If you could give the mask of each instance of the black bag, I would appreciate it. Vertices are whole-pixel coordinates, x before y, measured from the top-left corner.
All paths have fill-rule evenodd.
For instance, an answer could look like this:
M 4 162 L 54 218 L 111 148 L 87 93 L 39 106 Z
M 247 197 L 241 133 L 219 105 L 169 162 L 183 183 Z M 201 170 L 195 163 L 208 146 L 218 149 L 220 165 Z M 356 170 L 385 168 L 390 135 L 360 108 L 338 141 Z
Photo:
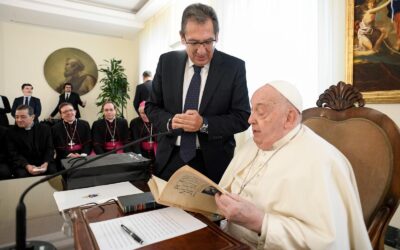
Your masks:
M 64 176 L 65 180 L 65 189 L 69 190 L 74 189 L 115 183 L 127 181 L 147 181 L 150 177 L 150 164 L 151 160 L 143 157 L 134 153 L 124 153 L 120 154 L 111 154 L 100 159 L 78 168 L 70 171 Z M 60 160 L 62 164 L 67 170 L 73 165 L 80 164 L 85 161 L 98 156 L 88 156 L 82 158 L 76 163 L 77 158 L 69 158 Z

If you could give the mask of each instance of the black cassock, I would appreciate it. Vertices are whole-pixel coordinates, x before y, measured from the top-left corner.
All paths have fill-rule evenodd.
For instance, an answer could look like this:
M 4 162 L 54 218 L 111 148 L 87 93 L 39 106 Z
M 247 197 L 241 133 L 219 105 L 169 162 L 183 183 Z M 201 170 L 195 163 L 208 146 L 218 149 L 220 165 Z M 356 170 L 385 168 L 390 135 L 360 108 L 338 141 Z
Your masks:
M 57 163 L 61 166 L 60 160 L 66 158 L 71 153 L 77 153 L 79 154 L 84 153 L 88 155 L 90 154 L 92 149 L 91 142 L 91 135 L 90 126 L 88 122 L 80 119 L 76 119 L 72 124 L 62 121 L 55 124 L 52 128 L 52 132 L 54 145 L 56 150 L 57 158 Z
M 25 168 L 27 164 L 38 166 L 46 162 L 49 164 L 45 174 L 50 174 L 56 172 L 56 167 L 54 161 L 54 148 L 50 128 L 46 125 L 37 123 L 29 131 L 24 128 L 20 128 L 16 125 L 9 127 L 7 138 L 7 144 L 12 168 L 17 177 L 31 176 L 26 170 Z
M 153 128 L 150 123 L 144 123 L 142 119 L 138 117 L 131 120 L 129 128 L 130 132 L 130 136 L 132 141 L 145 137 L 150 135 L 150 133 L 155 134 L 156 132 L 153 125 Z M 147 140 L 141 143 L 136 144 L 131 147 L 131 150 L 136 153 L 141 155 L 149 159 L 154 160 L 155 158 L 155 154 L 157 142 L 157 138 L 153 137 L 151 139 L 147 139 Z
M 112 150 L 112 146 L 116 147 L 124 145 L 129 142 L 129 131 L 126 119 L 120 118 L 116 118 L 116 120 L 110 122 L 105 119 L 101 119 L 94 122 L 92 126 L 92 133 L 93 149 L 96 154 L 101 154 Z M 125 152 L 132 151 L 128 148 L 123 150 Z M 111 147 L 107 148 L 106 144 Z

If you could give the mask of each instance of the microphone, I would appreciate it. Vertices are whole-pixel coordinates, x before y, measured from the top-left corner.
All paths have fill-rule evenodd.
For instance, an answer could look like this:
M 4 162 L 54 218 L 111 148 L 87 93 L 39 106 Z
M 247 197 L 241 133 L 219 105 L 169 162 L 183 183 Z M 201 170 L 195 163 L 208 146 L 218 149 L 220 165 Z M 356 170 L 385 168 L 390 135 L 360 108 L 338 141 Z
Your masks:
M 29 242 L 27 248 L 26 235 L 26 207 L 24 203 L 24 199 L 27 194 L 31 189 L 39 184 L 49 180 L 60 175 L 62 175 L 70 171 L 88 164 L 88 163 L 96 161 L 106 156 L 114 153 L 119 150 L 127 148 L 132 146 L 143 141 L 151 138 L 160 136 L 169 135 L 177 136 L 183 133 L 183 129 L 179 128 L 180 129 L 173 129 L 168 131 L 150 135 L 145 137 L 140 138 L 115 149 L 92 158 L 86 161 L 73 165 L 69 168 L 50 175 L 46 176 L 30 185 L 21 195 L 16 210 L 16 247 L 11 247 L 10 249 L 24 250 L 27 249 L 42 249 L 46 250 L 51 249 L 56 249 L 52 244 L 47 242 L 41 241 L 33 241 Z

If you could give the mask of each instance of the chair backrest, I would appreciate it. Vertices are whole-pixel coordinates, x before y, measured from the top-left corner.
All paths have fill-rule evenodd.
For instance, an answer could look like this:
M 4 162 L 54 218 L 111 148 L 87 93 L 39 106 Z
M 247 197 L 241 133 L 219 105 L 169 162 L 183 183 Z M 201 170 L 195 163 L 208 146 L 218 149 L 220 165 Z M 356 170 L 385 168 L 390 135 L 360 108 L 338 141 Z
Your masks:
M 337 85 L 333 85 L 318 97 L 317 108 L 312 108 L 302 111 L 303 123 L 340 150 L 348 159 L 351 163 L 355 174 L 365 222 L 374 249 L 383 249 L 386 230 L 390 220 L 399 205 L 400 189 L 400 134 L 397 125 L 386 115 L 376 110 L 364 107 L 364 101 L 361 94 L 351 85 L 340 81 Z M 357 102 L 358 107 L 354 106 Z

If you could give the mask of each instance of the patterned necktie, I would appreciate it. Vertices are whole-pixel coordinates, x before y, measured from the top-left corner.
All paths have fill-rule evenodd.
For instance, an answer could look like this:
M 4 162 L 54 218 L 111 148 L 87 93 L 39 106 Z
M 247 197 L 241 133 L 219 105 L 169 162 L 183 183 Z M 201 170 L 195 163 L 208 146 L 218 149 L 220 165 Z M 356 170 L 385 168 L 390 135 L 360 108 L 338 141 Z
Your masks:
M 189 109 L 198 110 L 199 95 L 200 93 L 201 77 L 200 73 L 202 68 L 193 64 L 194 73 L 189 86 L 187 93 L 183 112 L 185 112 Z M 184 132 L 181 137 L 180 152 L 180 156 L 182 160 L 186 163 L 195 157 L 196 153 L 196 133 L 190 132 Z

